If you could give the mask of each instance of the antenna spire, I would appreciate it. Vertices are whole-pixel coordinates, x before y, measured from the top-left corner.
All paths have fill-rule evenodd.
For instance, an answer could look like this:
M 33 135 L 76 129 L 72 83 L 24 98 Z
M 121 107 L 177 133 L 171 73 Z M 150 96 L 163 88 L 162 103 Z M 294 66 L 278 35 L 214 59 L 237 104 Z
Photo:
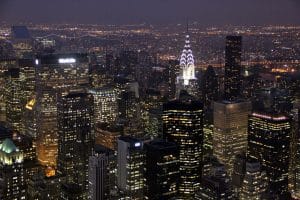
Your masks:
M 189 22 L 187 18 L 186 25 L 186 33 L 189 34 Z

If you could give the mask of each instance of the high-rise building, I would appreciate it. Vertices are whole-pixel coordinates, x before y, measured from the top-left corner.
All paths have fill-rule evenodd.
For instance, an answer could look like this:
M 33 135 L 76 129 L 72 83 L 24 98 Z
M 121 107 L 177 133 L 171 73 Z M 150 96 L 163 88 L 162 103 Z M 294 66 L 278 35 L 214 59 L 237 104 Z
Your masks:
M 143 146 L 143 142 L 135 138 L 127 136 L 122 136 L 118 139 L 117 162 L 117 185 L 119 189 L 124 194 L 125 198 L 136 200 L 142 200 L 144 196 L 144 191 L 145 183 L 144 174 L 145 156 Z
M 208 66 L 208 67 L 205 72 L 201 81 L 202 82 L 201 86 L 202 94 L 202 98 L 204 106 L 208 109 L 212 107 L 212 103 L 217 100 L 219 93 L 218 79 L 212 66 Z
M 26 200 L 25 181 L 23 165 L 23 153 L 19 151 L 19 150 L 15 145 L 12 140 L 7 138 L 0 144 L 0 175 L 1 179 L 0 184 L 0 199 L 3 200 L 22 199 Z
M 227 101 L 223 101 L 219 102 L 214 102 L 214 122 L 213 145 L 213 154 L 218 158 L 220 162 L 224 164 L 229 175 L 232 175 L 234 160 L 236 155 L 243 152 L 246 152 L 247 148 L 247 134 L 248 120 L 248 116 L 251 112 L 251 103 L 246 101 L 237 101 L 233 102 Z
M 294 121 L 293 128 L 293 133 L 295 141 L 292 141 L 296 144 L 294 144 L 294 148 L 293 150 L 295 151 L 294 160 L 294 166 L 290 166 L 292 174 L 292 180 L 294 187 L 295 193 L 297 197 L 300 197 L 300 136 L 300 105 L 294 106 L 295 107 L 293 111 L 293 123 Z
M 19 67 L 20 71 L 20 79 L 22 83 L 23 99 L 24 102 L 21 104 L 25 105 L 32 97 L 35 93 L 35 68 L 34 59 L 19 59 L 18 62 Z
M 89 158 L 89 199 L 92 200 L 98 200 L 109 199 L 110 197 L 110 193 L 113 189 L 113 187 L 115 183 L 115 172 L 113 163 L 115 163 L 115 160 L 114 151 L 110 149 L 104 147 L 100 145 L 95 145 L 95 147 L 93 151 L 93 153 Z
M 224 165 L 220 164 L 216 164 L 218 165 L 213 166 L 209 175 L 202 178 L 200 187 L 196 194 L 194 199 L 199 200 L 229 200 L 234 199 L 233 196 L 232 190 L 229 177 L 226 172 Z
M 90 90 L 90 93 L 93 94 L 94 98 L 94 102 L 95 120 L 95 124 L 102 123 L 112 123 L 116 121 L 118 114 L 118 100 L 117 102 L 118 97 L 117 90 L 113 88 L 111 88 L 105 87 L 107 88 L 102 88 Z
M 176 92 L 176 85 L 177 77 L 179 76 L 180 72 L 180 68 L 179 61 L 177 60 L 170 60 L 168 64 L 168 76 L 169 92 L 169 98 L 171 99 L 175 98 Z
M 195 66 L 195 62 L 192 50 L 191 51 L 190 37 L 188 33 L 187 34 L 185 38 L 185 44 L 179 60 L 181 69 L 181 75 L 177 77 L 177 85 L 178 87 L 177 92 L 180 93 L 180 90 L 185 90 L 189 92 L 190 94 L 195 95 L 197 90 L 196 85 Z
M 68 95 L 60 97 L 58 103 L 58 165 L 57 169 L 59 175 L 63 177 L 61 198 L 64 199 L 74 198 L 79 199 L 87 199 L 88 195 L 88 161 L 90 154 L 91 156 L 94 143 L 93 116 L 93 98 L 91 94 L 78 92 L 76 93 L 69 93 Z M 77 191 L 74 197 L 73 191 Z
M 249 158 L 261 163 L 262 170 L 266 171 L 267 176 L 268 180 L 268 194 L 275 198 L 284 199 L 288 198 L 288 175 L 290 156 L 290 142 L 291 126 L 291 122 L 289 118 L 283 115 L 270 113 L 260 113 L 254 112 L 249 116 L 248 141 L 248 149 L 247 153 Z
M 166 140 L 177 144 L 179 148 L 180 171 L 179 190 L 179 194 L 181 198 L 188 199 L 193 197 L 197 189 L 199 189 L 201 176 L 201 165 L 203 150 L 203 106 L 201 102 L 192 100 L 190 98 L 172 101 L 171 101 L 163 105 L 163 135 Z
M 240 36 L 227 36 L 226 38 L 225 59 L 225 76 L 224 91 L 224 95 L 226 100 L 233 100 L 239 97 L 240 96 L 241 76 L 241 66 L 242 44 L 242 37 Z
M 235 196 L 238 198 L 239 198 L 240 193 L 246 171 L 246 164 L 247 160 L 245 152 L 240 154 L 236 155 L 234 162 L 232 176 L 232 184 Z
M 178 193 L 178 183 L 180 175 L 179 172 L 179 151 L 178 147 L 175 143 L 167 142 L 162 140 L 154 141 L 156 140 L 144 144 L 146 155 L 145 171 L 146 187 L 146 194 L 147 198 L 155 200 L 166 199 L 171 199 L 177 197 Z
M 22 99 L 23 95 L 21 85 L 20 72 L 19 68 L 12 68 L 8 70 L 8 75 L 7 77 L 8 79 L 6 83 L 5 99 L 6 103 L 6 120 L 14 130 L 21 131 L 22 131 Z
M 110 126 L 110 125 L 103 123 L 105 124 L 95 124 L 95 143 L 103 146 L 112 150 L 116 151 L 117 149 L 117 142 L 118 138 L 122 135 L 123 130 L 123 126 L 113 125 Z
M 57 130 L 57 95 L 66 94 L 71 90 L 80 89 L 89 85 L 88 66 L 88 58 L 86 54 L 46 54 L 44 55 L 38 55 L 35 60 L 36 82 L 36 95 L 33 120 L 36 120 L 37 127 L 36 132 L 37 140 L 37 146 L 38 158 L 41 164 L 46 165 L 56 166 L 57 152 L 57 143 L 58 139 Z M 32 122 L 33 125 L 36 122 Z
M 261 166 L 259 162 L 253 161 L 247 161 L 246 164 L 245 177 L 244 175 L 241 191 L 239 198 L 239 199 L 244 200 L 260 200 L 264 198 L 266 189 L 267 189 L 267 179 L 266 174 L 265 172 L 261 170 Z
M 6 121 L 6 97 L 7 79 L 7 75 L 9 75 L 9 69 L 16 68 L 17 68 L 17 63 L 16 59 L 8 58 L 6 59 L 0 59 L 0 121 Z

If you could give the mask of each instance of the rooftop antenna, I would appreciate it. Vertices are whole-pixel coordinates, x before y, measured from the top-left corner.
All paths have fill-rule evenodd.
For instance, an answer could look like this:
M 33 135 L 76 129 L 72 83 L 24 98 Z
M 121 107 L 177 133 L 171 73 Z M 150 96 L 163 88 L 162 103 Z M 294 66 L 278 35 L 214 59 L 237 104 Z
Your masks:
M 186 24 L 186 32 L 188 36 L 189 33 L 189 22 L 187 17 Z

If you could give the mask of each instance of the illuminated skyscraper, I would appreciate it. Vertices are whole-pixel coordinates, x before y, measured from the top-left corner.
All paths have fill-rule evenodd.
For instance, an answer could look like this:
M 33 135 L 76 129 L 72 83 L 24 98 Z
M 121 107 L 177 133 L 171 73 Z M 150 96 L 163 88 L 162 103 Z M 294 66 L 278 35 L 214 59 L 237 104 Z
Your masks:
M 294 185 L 294 189 L 297 197 L 300 197 L 300 105 L 296 106 L 295 104 L 294 108 L 295 107 L 293 111 L 293 120 L 294 124 L 293 125 L 293 135 L 295 136 L 294 147 L 295 154 L 294 157 L 294 166 L 289 166 L 294 168 L 291 169 L 292 173 L 292 181 Z
M 195 193 L 199 188 L 200 184 L 201 172 L 201 165 L 203 150 L 203 107 L 202 103 L 198 101 L 194 101 L 190 99 L 183 99 L 169 102 L 163 105 L 163 133 L 164 137 L 167 141 L 176 143 L 179 147 L 180 173 L 179 188 L 179 192 L 180 198 L 187 199 L 193 198 Z
M 260 200 L 264 198 L 265 192 L 267 188 L 267 179 L 266 174 L 265 172 L 261 170 L 261 167 L 259 162 L 248 161 L 247 163 L 246 161 L 246 169 L 245 174 L 242 185 L 241 192 L 239 199 L 244 200 Z
M 179 172 L 179 151 L 178 146 L 174 143 L 162 141 L 152 141 L 144 145 L 146 153 L 145 173 L 146 183 L 147 192 L 146 193 L 147 198 L 155 200 L 166 199 L 171 199 L 177 197 L 178 193 L 178 183 L 180 175 Z
M 15 145 L 11 139 L 5 139 L 0 145 L 0 182 L 0 200 L 10 200 L 15 199 L 26 200 L 25 181 L 23 165 L 23 153 L 19 151 L 19 150 Z
M 251 112 L 251 103 L 246 101 L 236 102 L 223 101 L 219 102 L 214 102 L 214 121 L 213 144 L 213 154 L 218 158 L 221 163 L 225 165 L 227 172 L 231 175 L 233 170 L 234 160 L 236 155 L 243 152 L 246 152 L 247 148 L 247 134 L 248 120 L 248 116 Z
M 22 131 L 22 112 L 23 108 L 22 107 L 22 100 L 23 94 L 21 85 L 22 85 L 20 77 L 20 72 L 19 68 L 12 68 L 8 70 L 8 75 L 7 77 L 8 79 L 6 83 L 5 99 L 6 101 L 6 119 L 8 123 L 12 126 L 12 128 L 18 131 Z
M 58 99 L 58 109 L 58 174 L 63 177 L 61 199 L 72 199 L 73 194 L 72 191 L 76 190 L 76 199 L 87 199 L 88 193 L 88 161 L 90 154 L 91 156 L 94 143 L 93 118 L 93 98 L 91 94 L 83 93 L 71 93 Z
M 37 128 L 37 133 L 32 135 L 37 135 L 37 149 L 39 162 L 44 165 L 51 165 L 56 166 L 57 150 L 57 142 L 58 138 L 57 131 L 57 95 L 66 94 L 71 90 L 76 90 L 88 86 L 89 82 L 88 69 L 88 58 L 86 54 L 47 54 L 38 56 L 35 60 L 36 68 L 36 99 L 34 100 L 36 105 L 33 120 L 36 120 Z
M 281 115 L 269 113 L 267 114 L 256 113 L 252 113 L 249 118 L 248 139 L 248 149 L 247 153 L 249 158 L 261 163 L 262 170 L 266 171 L 269 186 L 267 191 L 271 197 L 281 199 L 288 199 L 288 175 L 290 156 L 290 145 L 291 123 L 290 119 L 288 117 Z
M 241 66 L 242 44 L 242 37 L 240 36 L 227 36 L 226 39 L 225 60 L 225 76 L 224 91 L 224 95 L 226 100 L 233 100 L 240 96 L 241 76 Z
M 138 200 L 142 200 L 144 195 L 144 189 L 145 185 L 144 172 L 145 156 L 143 148 L 143 142 L 135 138 L 126 136 L 123 136 L 118 139 L 117 168 L 117 185 L 124 195 L 126 199 Z
M 90 91 L 91 94 L 93 94 L 94 98 L 95 120 L 95 124 L 100 123 L 112 123 L 116 121 L 118 114 L 117 90 L 113 88 L 107 88 L 109 87 L 105 88 L 102 88 L 91 90 Z
M 34 60 L 32 59 L 20 59 L 19 58 L 18 63 L 20 70 L 20 79 L 22 83 L 23 99 L 22 106 L 24 106 L 32 97 L 35 93 L 35 67 Z
M 187 34 L 185 38 L 185 43 L 184 48 L 180 57 L 180 65 L 182 72 L 181 70 L 181 75 L 178 77 L 177 78 L 178 90 L 180 91 L 182 89 L 186 90 L 191 94 L 195 94 L 196 90 L 196 86 L 195 67 L 194 58 L 193 53 L 191 49 L 190 38 L 189 34 Z

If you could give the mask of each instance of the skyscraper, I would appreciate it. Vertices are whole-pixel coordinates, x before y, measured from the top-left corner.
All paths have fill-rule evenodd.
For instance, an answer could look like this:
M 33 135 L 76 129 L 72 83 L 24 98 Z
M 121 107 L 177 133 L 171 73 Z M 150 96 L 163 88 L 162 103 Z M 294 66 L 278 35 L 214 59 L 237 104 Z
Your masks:
M 58 174 L 63 177 L 61 199 L 69 199 L 74 195 L 72 191 L 76 190 L 76 198 L 81 199 L 87 199 L 88 195 L 88 161 L 89 157 L 92 153 L 92 149 L 94 144 L 93 119 L 93 99 L 92 95 L 85 93 L 71 93 L 60 98 L 58 104 L 58 139 Z
M 241 76 L 241 66 L 242 44 L 242 37 L 240 36 L 227 36 L 226 38 L 225 59 L 225 76 L 224 91 L 224 95 L 226 100 L 233 100 L 240 96 Z
M 0 184 L 0 199 L 3 200 L 22 199 L 26 200 L 25 181 L 23 165 L 23 153 L 19 151 L 19 150 L 15 145 L 12 140 L 7 138 L 0 144 L 0 175 L 1 179 Z
M 57 95 L 66 94 L 71 90 L 80 89 L 89 85 L 88 66 L 88 58 L 86 54 L 46 54 L 44 55 L 38 55 L 35 60 L 36 80 L 36 97 L 35 101 L 36 105 L 34 108 L 35 112 L 33 120 L 36 120 L 37 128 L 37 146 L 38 158 L 41 164 L 46 165 L 56 166 L 57 150 L 57 142 L 58 138 L 57 131 Z
M 143 146 L 143 142 L 135 138 L 127 136 L 122 136 L 118 139 L 117 162 L 117 185 L 123 194 L 125 198 L 136 200 L 142 200 L 144 196 L 144 189 L 145 183 L 144 176 L 144 172 L 145 156 Z
M 6 83 L 5 99 L 6 109 L 6 119 L 8 123 L 12 126 L 12 128 L 18 131 L 22 131 L 22 109 L 23 111 L 22 103 L 22 99 L 23 95 L 21 85 L 20 73 L 20 69 L 18 68 L 12 68 L 8 70 L 8 79 Z
M 289 118 L 283 115 L 270 113 L 266 113 L 264 114 L 255 112 L 250 115 L 249 119 L 248 138 L 248 149 L 247 153 L 249 158 L 261 163 L 262 170 L 266 171 L 269 186 L 267 191 L 271 196 L 275 198 L 284 199 L 288 198 L 288 175 L 290 156 L 290 142 L 291 126 L 291 122 Z
M 162 140 L 154 141 L 144 144 L 146 155 L 145 171 L 146 185 L 146 194 L 147 198 L 155 200 L 167 199 L 171 199 L 177 197 L 178 193 L 178 183 L 180 175 L 179 172 L 179 149 L 175 143 L 167 142 Z
M 236 155 L 243 152 L 246 152 L 247 148 L 247 136 L 248 120 L 248 116 L 251 112 L 251 103 L 246 101 L 238 101 L 234 102 L 226 101 L 219 102 L 214 102 L 214 121 L 213 144 L 213 154 L 218 158 L 221 163 L 225 165 L 227 172 L 231 175 L 233 170 L 234 160 Z
M 199 189 L 200 184 L 201 172 L 201 165 L 203 150 L 203 106 L 201 102 L 192 100 L 187 98 L 187 99 L 176 100 L 167 103 L 163 105 L 163 136 L 167 141 L 176 143 L 179 147 L 180 172 L 179 189 L 179 194 L 181 198 L 188 199 L 194 197 L 195 192 Z
M 230 180 L 226 172 L 225 165 L 214 163 L 218 165 L 213 166 L 209 175 L 202 178 L 200 187 L 196 194 L 194 199 L 199 200 L 229 200 L 233 199 L 232 189 L 231 187 Z
M 177 77 L 177 85 L 178 87 L 177 92 L 180 93 L 180 90 L 185 90 L 194 95 L 196 94 L 196 85 L 195 66 L 195 62 L 192 50 L 191 51 L 190 37 L 187 29 L 187 34 L 185 38 L 185 44 L 179 60 L 181 69 L 181 75 Z
M 219 88 L 218 83 L 218 79 L 212 66 L 208 66 L 208 67 L 205 72 L 201 81 L 202 83 L 201 87 L 202 93 L 202 98 L 205 108 L 210 109 L 212 106 L 213 101 L 216 101 L 218 97 Z
M 267 188 L 267 179 L 266 174 L 265 172 L 261 170 L 261 166 L 259 162 L 253 161 L 247 161 L 246 164 L 245 176 L 244 176 L 242 185 L 241 192 L 239 199 L 244 200 L 250 200 L 248 199 L 255 200 L 259 200 L 264 198 L 265 192 Z
M 95 124 L 100 123 L 112 123 L 116 121 L 118 114 L 117 90 L 113 88 L 109 88 L 108 87 L 104 88 L 100 88 L 92 90 L 90 90 L 90 93 L 93 94 L 94 98 L 95 122 Z
M 98 200 L 109 199 L 112 188 L 111 186 L 115 184 L 114 180 L 114 176 L 115 174 L 110 175 L 114 170 L 111 163 L 114 162 L 114 151 L 110 149 L 104 147 L 100 145 L 96 145 L 93 151 L 93 153 L 89 158 L 89 199 L 92 200 Z

